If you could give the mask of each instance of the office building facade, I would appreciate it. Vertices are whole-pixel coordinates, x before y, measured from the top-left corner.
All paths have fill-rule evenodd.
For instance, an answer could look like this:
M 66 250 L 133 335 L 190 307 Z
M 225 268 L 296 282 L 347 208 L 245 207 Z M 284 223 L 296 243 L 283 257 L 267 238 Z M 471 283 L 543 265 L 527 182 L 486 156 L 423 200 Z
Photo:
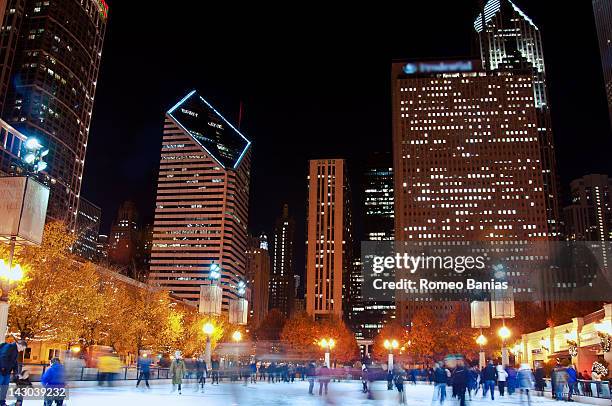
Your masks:
M 541 140 L 538 133 L 538 115 L 534 101 L 534 78 L 529 70 L 521 74 L 514 70 L 484 71 L 478 61 L 453 60 L 420 62 L 398 61 L 392 64 L 393 147 L 394 151 L 395 240 L 418 243 L 438 243 L 468 241 L 492 242 L 499 241 L 547 241 L 550 237 L 547 211 L 548 197 L 545 191 L 541 157 Z M 405 323 L 420 304 L 403 302 L 397 303 L 397 316 Z M 453 303 L 431 304 L 443 314 L 454 309 Z
M 343 159 L 319 159 L 309 161 L 308 191 L 307 240 L 306 299 L 306 312 L 316 320 L 332 316 L 343 317 L 351 298 L 348 293 L 350 272 L 352 263 L 352 221 L 350 204 L 350 188 L 348 182 L 346 163 Z
M 480 41 L 481 55 L 484 71 L 515 71 L 522 74 L 530 70 L 533 78 L 532 89 L 534 103 L 537 115 L 537 127 L 540 146 L 540 160 L 543 174 L 544 188 L 547 199 L 546 211 L 549 237 L 555 239 L 560 238 L 560 216 L 558 194 L 559 186 L 556 165 L 556 156 L 551 123 L 550 105 L 546 80 L 546 73 L 542 39 L 540 30 L 532 19 L 523 12 L 516 4 L 509 0 L 487 0 L 483 10 L 474 21 L 474 27 Z
M 220 267 L 221 273 L 219 283 L 223 290 L 222 309 L 228 311 L 230 299 L 238 299 L 238 284 L 245 281 L 251 142 L 200 95 L 192 91 L 167 112 L 165 120 L 154 224 L 149 283 L 159 285 L 182 299 L 193 302 L 199 300 L 200 286 L 212 283 L 209 278 L 211 266 Z
M 592 0 L 599 46 L 602 67 L 606 94 L 609 108 L 610 120 L 612 124 L 612 3 L 608 0 Z
M 295 274 L 294 269 L 294 255 L 295 221 L 289 214 L 289 207 L 284 203 L 281 214 L 276 220 L 273 237 L 272 254 L 272 271 L 270 276 L 269 293 L 270 298 L 269 303 L 270 309 L 277 309 L 286 317 L 290 316 L 294 298 L 295 298 L 294 289 Z
M 86 151 L 108 12 L 108 8 L 104 0 L 53 0 L 43 1 L 21 0 L 7 0 L 0 37 L 0 108 L 3 119 L 22 133 L 36 137 L 50 151 L 47 159 L 51 190 L 48 213 L 49 218 L 64 220 L 73 231 L 76 224 Z

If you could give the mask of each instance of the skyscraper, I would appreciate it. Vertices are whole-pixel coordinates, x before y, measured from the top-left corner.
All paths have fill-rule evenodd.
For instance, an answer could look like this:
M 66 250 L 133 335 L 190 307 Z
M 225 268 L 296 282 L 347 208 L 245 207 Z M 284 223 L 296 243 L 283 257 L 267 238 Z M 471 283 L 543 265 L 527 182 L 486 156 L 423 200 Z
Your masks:
M 269 305 L 270 309 L 276 308 L 286 317 L 290 317 L 294 296 L 294 251 L 295 223 L 293 218 L 289 214 L 289 209 L 287 204 L 283 204 L 282 215 L 277 218 L 275 225 L 273 239 L 273 261 L 269 287 L 270 295 Z
M 97 206 L 82 197 L 80 200 L 76 225 L 77 239 L 73 248 L 73 252 L 79 256 L 90 261 L 96 261 L 98 257 L 98 249 L 97 249 L 100 226 L 101 214 L 101 209 Z
M 221 269 L 220 285 L 223 289 L 222 308 L 228 310 L 230 299 L 238 299 L 238 284 L 245 281 L 251 142 L 198 93 L 193 90 L 166 113 L 159 174 L 149 283 L 161 285 L 180 298 L 190 301 L 198 301 L 201 285 L 208 284 L 211 266 Z
M 392 64 L 392 96 L 395 192 L 395 240 L 419 243 L 437 243 L 467 241 L 529 241 L 549 239 L 549 227 L 546 209 L 549 200 L 545 192 L 541 156 L 541 140 L 538 134 L 538 114 L 534 100 L 534 78 L 530 70 L 520 73 L 515 70 L 483 71 L 478 61 L 454 60 L 421 62 L 399 61 Z M 400 302 L 397 311 L 402 321 L 408 320 L 414 304 Z M 453 310 L 447 302 L 435 310 Z
M 138 213 L 134 203 L 130 201 L 126 201 L 121 204 L 119 208 L 114 222 L 111 227 L 109 238 L 109 249 L 108 256 L 111 262 L 121 265 L 129 265 L 135 258 L 137 250 L 139 233 L 140 231 L 138 223 Z
M 363 211 L 364 241 L 392 241 L 394 237 L 394 211 L 392 154 L 387 152 L 374 152 L 367 159 L 364 175 L 363 188 L 364 204 Z M 395 315 L 395 303 L 391 301 L 386 302 L 372 300 L 362 295 L 362 288 L 363 280 L 361 259 L 356 257 L 353 263 L 352 274 L 350 280 L 350 295 L 351 299 L 349 319 L 358 340 L 365 339 L 372 340 L 388 320 Z
M 250 291 L 249 309 L 250 317 L 250 325 L 256 328 L 266 316 L 269 308 L 269 286 L 270 278 L 271 260 L 268 249 L 267 235 L 263 234 L 258 237 L 249 237 L 247 252 L 247 260 L 246 271 L 247 285 Z
M 371 241 L 390 241 L 394 239 L 394 217 L 393 176 L 393 162 L 391 153 L 385 152 L 378 152 L 370 155 L 367 160 L 364 176 L 364 232 L 366 240 Z
M 540 159 L 543 176 L 545 194 L 547 199 L 546 210 L 549 237 L 558 238 L 560 232 L 559 221 L 558 182 L 553 134 L 552 135 L 550 108 L 548 97 L 543 46 L 540 31 L 532 19 L 510 0 L 488 0 L 484 7 L 484 13 L 480 13 L 474 21 L 474 27 L 480 38 L 481 56 L 485 70 L 495 71 L 504 70 L 516 71 L 520 74 L 530 70 L 533 77 L 532 90 L 534 94 L 533 99 L 537 114 L 537 128 L 540 146 Z
M 609 107 L 610 119 L 612 124 L 612 3 L 608 0 L 592 0 L 599 45 L 602 66 L 606 93 Z
M 309 161 L 308 188 L 307 245 L 306 293 L 306 312 L 317 319 L 333 316 L 342 317 L 350 298 L 348 294 L 349 278 L 352 261 L 352 220 L 350 206 L 350 188 L 348 183 L 346 163 L 343 159 L 321 159 Z
M 566 228 L 567 239 L 579 241 L 601 242 L 612 241 L 612 179 L 606 175 L 596 174 L 591 174 L 575 180 L 571 182 L 571 190 L 572 204 L 564 209 Z
M 23 133 L 39 138 L 41 143 L 50 149 L 46 160 L 49 164 L 48 174 L 51 178 L 51 195 L 49 203 L 48 217 L 66 221 L 73 229 L 76 223 L 85 157 L 108 12 L 108 8 L 104 0 L 51 0 L 45 1 L 23 0 L 8 0 L 0 32 L 0 107 L 3 119 Z

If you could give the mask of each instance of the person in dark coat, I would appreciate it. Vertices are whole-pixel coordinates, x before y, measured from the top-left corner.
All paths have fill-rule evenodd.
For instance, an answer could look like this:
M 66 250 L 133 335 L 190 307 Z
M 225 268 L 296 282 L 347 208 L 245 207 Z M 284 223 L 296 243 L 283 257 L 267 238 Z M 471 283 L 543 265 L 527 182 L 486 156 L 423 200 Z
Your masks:
M 219 383 L 219 368 L 220 364 L 218 359 L 214 359 L 211 361 L 212 373 L 212 383 L 210 384 L 215 384 L 215 381 L 218 385 Z
M 138 361 L 138 365 L 139 373 L 136 385 L 137 388 L 143 379 L 147 388 L 150 388 L 149 382 L 150 374 L 151 359 L 147 354 L 143 354 Z
M 508 366 L 506 370 L 508 376 L 507 377 L 507 385 L 508 393 L 509 395 L 513 395 L 517 386 L 517 371 L 514 367 L 510 366 Z
M 465 393 L 468 385 L 469 377 L 469 371 L 465 366 L 463 360 L 458 360 L 457 365 L 453 372 L 453 389 L 454 387 L 456 397 L 458 398 L 461 406 L 465 406 Z
M 23 391 L 33 386 L 30 380 L 30 376 L 29 371 L 24 369 L 20 374 L 16 377 L 15 382 L 16 389 L 21 390 L 21 394 L 15 394 L 16 402 L 13 406 L 22 406 L 24 401 Z
M 387 372 L 387 384 L 388 382 L 387 388 L 388 390 L 392 390 L 393 388 L 393 382 L 394 378 L 392 369 Z
M 198 386 L 199 386 L 203 393 L 206 382 L 207 374 L 207 365 L 204 359 L 200 357 L 196 361 L 196 376 L 197 380 L 196 385 L 196 390 L 198 390 Z
M 406 403 L 406 399 L 404 389 L 404 373 L 402 370 L 398 369 L 393 373 L 394 379 L 394 383 L 398 391 L 399 397 L 399 402 L 400 404 L 404 404 Z
M 535 391 L 538 392 L 539 396 L 543 396 L 546 383 L 545 382 L 545 372 L 543 368 L 538 364 L 535 371 L 534 375 L 535 383 Z
M 25 340 L 19 340 L 12 343 L 5 343 L 1 345 L 0 350 L 0 406 L 5 406 L 8 389 L 11 379 L 11 375 L 18 372 L 18 354 L 26 349 L 27 347 Z
M 305 373 L 307 377 L 309 384 L 309 393 L 310 395 L 314 395 L 313 390 L 316 377 L 316 367 L 315 365 L 312 361 L 307 367 Z
M 486 397 L 487 391 L 490 391 L 491 396 L 491 400 L 494 400 L 494 396 L 495 386 L 498 376 L 498 372 L 493 363 L 493 361 L 489 361 L 488 365 L 481 371 L 482 381 L 484 382 L 483 389 L 483 398 Z

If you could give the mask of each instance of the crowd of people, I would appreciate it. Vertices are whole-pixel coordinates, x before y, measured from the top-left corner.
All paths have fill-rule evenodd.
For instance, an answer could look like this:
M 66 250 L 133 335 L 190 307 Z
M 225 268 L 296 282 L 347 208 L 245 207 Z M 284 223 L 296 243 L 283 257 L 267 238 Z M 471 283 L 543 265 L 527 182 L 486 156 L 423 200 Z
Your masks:
M 461 406 L 466 406 L 466 398 L 470 400 L 477 396 L 495 401 L 495 396 L 504 397 L 520 393 L 520 402 L 530 406 L 534 393 L 542 397 L 546 388 L 546 373 L 544 367 L 537 362 L 534 371 L 529 364 L 524 363 L 517 367 L 489 362 L 482 368 L 465 360 L 460 356 L 450 356 L 429 368 L 419 368 L 405 369 L 398 365 L 386 369 L 368 362 L 359 365 L 362 392 L 370 399 L 374 399 L 373 383 L 386 380 L 388 390 L 397 390 L 399 403 L 406 404 L 406 384 L 416 384 L 418 380 L 433 385 L 433 403 L 443 406 L 448 397 L 454 398 Z M 313 361 L 305 363 L 252 361 L 246 362 L 233 361 L 222 366 L 218 358 L 213 358 L 208 366 L 203 357 L 185 358 L 180 351 L 176 351 L 171 358 L 156 358 L 145 352 L 138 358 L 136 388 L 144 382 L 144 388 L 150 388 L 151 370 L 154 365 L 165 369 L 172 383 L 172 391 L 182 395 L 185 383 L 194 384 L 194 389 L 204 391 L 208 378 L 212 385 L 218 385 L 222 378 L 246 384 L 269 383 L 292 383 L 298 380 L 307 381 L 309 395 L 328 396 L 331 381 L 347 378 L 353 379 L 357 377 L 354 369 L 332 368 L 325 364 Z M 601 395 L 601 378 L 595 370 L 578 372 L 570 362 L 566 367 L 558 363 L 549 373 L 553 400 L 572 402 L 575 394 L 593 396 L 593 390 L 597 390 L 596 396 Z M 5 406 L 9 385 L 12 381 L 17 389 L 32 388 L 29 371 L 19 365 L 18 354 L 26 349 L 27 344 L 20 339 L 15 342 L 0 344 L 0 406 Z M 69 380 L 78 380 L 78 374 L 74 370 L 85 365 L 85 360 L 68 351 L 62 359 L 52 358 L 40 378 L 43 388 L 63 389 Z M 100 386 L 112 386 L 123 366 L 119 358 L 110 347 L 100 347 L 88 361 L 88 365 L 95 365 Z M 45 394 L 44 406 L 63 405 L 65 392 L 56 392 Z M 24 399 L 17 390 L 15 406 L 22 406 Z M 318 391 L 314 388 L 318 382 Z

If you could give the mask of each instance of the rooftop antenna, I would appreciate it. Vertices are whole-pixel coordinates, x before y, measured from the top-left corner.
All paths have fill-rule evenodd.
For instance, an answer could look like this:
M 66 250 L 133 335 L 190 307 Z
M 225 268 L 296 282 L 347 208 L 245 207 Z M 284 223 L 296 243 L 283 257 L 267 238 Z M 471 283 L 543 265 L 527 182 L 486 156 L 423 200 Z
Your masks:
M 241 129 L 241 125 L 243 117 L 243 102 L 244 101 L 240 100 L 239 105 L 238 126 L 238 129 Z

